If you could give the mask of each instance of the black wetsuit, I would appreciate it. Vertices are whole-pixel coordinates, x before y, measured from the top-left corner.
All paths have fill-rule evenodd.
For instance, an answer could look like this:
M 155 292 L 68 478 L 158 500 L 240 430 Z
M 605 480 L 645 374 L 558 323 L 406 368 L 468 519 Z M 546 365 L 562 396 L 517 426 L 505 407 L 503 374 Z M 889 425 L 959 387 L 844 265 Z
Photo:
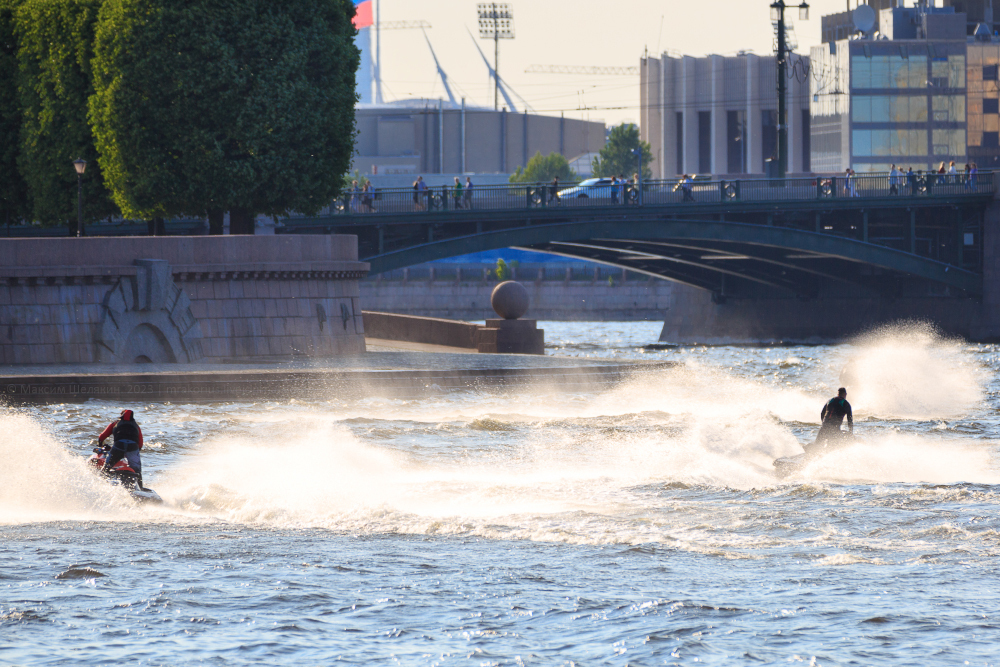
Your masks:
M 821 413 L 822 424 L 814 445 L 825 445 L 831 441 L 837 440 L 844 436 L 840 426 L 846 416 L 850 430 L 853 434 L 853 417 L 851 405 L 846 399 L 838 396 L 831 399 L 823 407 Z

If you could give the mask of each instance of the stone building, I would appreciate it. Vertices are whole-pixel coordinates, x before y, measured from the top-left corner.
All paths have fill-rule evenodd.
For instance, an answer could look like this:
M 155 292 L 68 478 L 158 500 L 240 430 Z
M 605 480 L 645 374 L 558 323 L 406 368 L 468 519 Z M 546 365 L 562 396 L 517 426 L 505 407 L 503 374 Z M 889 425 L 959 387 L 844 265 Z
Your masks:
M 654 178 L 671 178 L 681 174 L 765 174 L 765 160 L 777 157 L 777 72 L 774 57 L 743 54 L 732 57 L 713 55 L 702 58 L 687 56 L 674 57 L 666 53 L 659 57 L 647 57 L 640 60 L 640 138 L 650 143 L 655 160 L 652 166 Z M 808 58 L 792 53 L 787 71 L 788 174 L 810 171 Z

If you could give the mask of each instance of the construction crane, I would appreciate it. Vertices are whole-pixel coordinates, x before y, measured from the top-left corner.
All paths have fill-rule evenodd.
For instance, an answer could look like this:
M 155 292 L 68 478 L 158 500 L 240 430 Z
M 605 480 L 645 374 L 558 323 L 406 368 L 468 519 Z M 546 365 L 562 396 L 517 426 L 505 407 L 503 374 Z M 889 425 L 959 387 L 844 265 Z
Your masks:
M 623 67 L 605 66 L 574 66 L 552 65 L 530 65 L 524 73 L 567 74 L 598 75 L 639 75 L 639 68 L 632 66 Z

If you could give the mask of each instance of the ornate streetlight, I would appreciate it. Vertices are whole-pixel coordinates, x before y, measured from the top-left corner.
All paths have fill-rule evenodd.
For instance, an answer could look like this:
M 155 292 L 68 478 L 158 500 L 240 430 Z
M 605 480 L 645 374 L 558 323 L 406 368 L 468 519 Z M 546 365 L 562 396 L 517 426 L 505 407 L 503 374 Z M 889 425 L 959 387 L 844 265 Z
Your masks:
M 81 158 L 76 159 L 73 164 L 78 177 L 78 217 L 77 236 L 79 237 L 83 236 L 82 198 L 82 176 L 84 173 L 86 168 L 87 162 Z
M 777 28 L 777 55 L 776 59 L 777 71 L 778 116 L 777 121 L 777 138 L 778 178 L 784 178 L 787 170 L 787 151 L 786 86 L 787 82 L 786 73 L 787 50 L 784 11 L 792 6 L 786 5 L 785 0 L 776 0 L 770 6 L 771 10 L 770 15 Z M 808 20 L 809 6 L 804 0 L 798 7 L 800 20 Z

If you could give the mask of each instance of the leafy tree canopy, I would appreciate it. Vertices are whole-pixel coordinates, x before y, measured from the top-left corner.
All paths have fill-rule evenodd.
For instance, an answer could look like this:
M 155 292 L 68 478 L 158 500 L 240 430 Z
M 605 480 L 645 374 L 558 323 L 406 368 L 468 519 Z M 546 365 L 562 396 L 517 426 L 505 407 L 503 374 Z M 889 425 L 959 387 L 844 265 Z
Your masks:
M 360 56 L 353 42 L 353 4 L 346 0 L 104 0 L 95 42 L 95 93 L 89 109 L 102 165 L 115 200 L 129 216 L 142 217 L 229 212 L 251 222 L 255 214 L 279 214 L 292 209 L 306 213 L 316 212 L 337 195 L 349 166 L 354 139 L 355 74 Z
M 575 181 L 577 177 L 576 173 L 571 169 L 566 158 L 558 152 L 553 152 L 544 157 L 539 150 L 531 159 L 523 169 L 519 166 L 515 172 L 510 176 L 509 183 L 534 183 L 551 181 L 555 176 L 564 181 Z
M 634 124 L 624 123 L 611 129 L 610 135 L 607 143 L 600 151 L 598 156 L 594 157 L 592 163 L 593 174 L 597 177 L 607 177 L 623 175 L 627 178 L 631 178 L 638 168 L 638 157 L 632 154 L 632 149 L 642 148 L 642 179 L 652 179 L 652 171 L 649 166 L 654 159 L 652 155 L 649 143 L 640 140 L 638 127 Z
M 88 99 L 93 92 L 91 69 L 93 33 L 102 0 L 26 0 L 17 8 L 15 29 L 18 42 L 18 85 L 21 114 L 19 169 L 26 183 L 33 217 L 44 224 L 60 224 L 77 217 L 77 175 L 72 163 L 78 157 L 88 162 L 84 183 L 84 219 L 91 220 L 107 217 L 116 211 L 105 189 L 87 116 Z
M 28 216 L 27 197 L 27 188 L 18 170 L 17 159 L 20 149 L 21 112 L 17 88 L 18 83 L 17 44 L 15 26 L 15 12 L 20 0 L 0 0 L 0 223 L 15 222 Z

